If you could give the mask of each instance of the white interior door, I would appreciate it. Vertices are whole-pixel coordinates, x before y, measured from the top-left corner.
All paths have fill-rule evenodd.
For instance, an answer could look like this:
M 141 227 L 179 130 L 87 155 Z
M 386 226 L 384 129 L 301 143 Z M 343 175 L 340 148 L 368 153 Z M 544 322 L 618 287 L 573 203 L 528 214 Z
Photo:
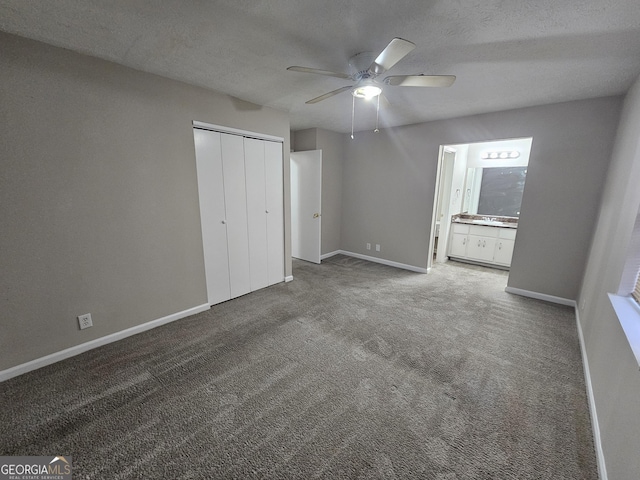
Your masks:
M 266 202 L 267 217 L 268 279 L 270 285 L 284 281 L 284 205 L 283 182 L 283 151 L 281 142 L 264 141 L 265 153 Z
M 228 246 L 230 287 L 232 299 L 251 292 L 250 276 L 246 189 L 245 180 L 244 145 L 242 136 L 221 133 L 221 145 L 224 180 L 225 203 L 227 216 L 226 221 Z
M 205 269 L 208 304 L 213 305 L 230 299 L 231 295 L 230 288 L 226 220 L 221 149 L 221 134 L 216 132 L 194 129 L 194 135 L 202 231 Z
M 297 258 L 315 263 L 320 263 L 321 247 L 321 190 L 322 168 L 322 150 L 291 152 L 291 213 L 292 243 L 292 256 Z
M 248 226 L 249 249 L 249 257 L 251 284 L 251 291 L 268 286 L 268 259 L 267 236 L 267 217 L 265 179 L 265 141 L 251 138 L 244 138 L 246 181 Z

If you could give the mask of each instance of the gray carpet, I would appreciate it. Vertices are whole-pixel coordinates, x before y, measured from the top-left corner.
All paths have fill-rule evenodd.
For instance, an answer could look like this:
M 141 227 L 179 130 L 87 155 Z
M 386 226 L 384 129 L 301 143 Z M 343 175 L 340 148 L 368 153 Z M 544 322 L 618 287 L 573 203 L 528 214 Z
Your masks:
M 1 455 L 71 455 L 76 479 L 352 478 L 357 479 L 597 479 L 597 471 L 580 354 L 573 309 L 506 294 L 506 272 L 450 262 L 422 275 L 338 255 L 317 265 L 294 261 L 294 282 L 277 285 L 213 307 L 210 311 L 140 334 L 0 384 Z

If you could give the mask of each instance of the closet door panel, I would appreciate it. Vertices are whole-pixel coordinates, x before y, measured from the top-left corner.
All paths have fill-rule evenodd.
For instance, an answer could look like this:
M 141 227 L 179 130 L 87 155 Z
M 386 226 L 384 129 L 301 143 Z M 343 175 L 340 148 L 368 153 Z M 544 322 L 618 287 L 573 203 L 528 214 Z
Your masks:
M 225 201 L 230 283 L 231 299 L 243 295 L 251 291 L 250 278 L 249 255 L 245 177 L 244 148 L 243 137 L 235 135 L 221 133 L 222 160 L 224 179 Z
M 283 152 L 281 143 L 265 141 L 265 173 L 267 222 L 268 274 L 268 281 L 269 285 L 284 281 L 284 215 L 283 180 Z
M 248 138 L 244 138 L 247 200 L 248 227 L 249 249 L 251 281 L 251 289 L 256 290 L 268 286 L 267 214 L 266 209 L 265 176 L 265 141 Z
M 206 282 L 208 303 L 212 305 L 225 301 L 231 298 L 227 241 L 224 189 L 221 149 L 221 134 L 216 132 L 194 129 L 194 137 L 196 157 L 197 177 L 199 194 Z

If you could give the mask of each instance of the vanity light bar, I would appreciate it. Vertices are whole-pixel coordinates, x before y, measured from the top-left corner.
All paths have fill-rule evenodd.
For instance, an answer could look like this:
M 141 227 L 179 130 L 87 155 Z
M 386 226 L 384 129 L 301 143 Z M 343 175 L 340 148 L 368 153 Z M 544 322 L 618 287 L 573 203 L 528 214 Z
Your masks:
M 517 151 L 488 151 L 482 153 L 481 156 L 482 159 L 514 159 L 519 157 L 520 153 Z

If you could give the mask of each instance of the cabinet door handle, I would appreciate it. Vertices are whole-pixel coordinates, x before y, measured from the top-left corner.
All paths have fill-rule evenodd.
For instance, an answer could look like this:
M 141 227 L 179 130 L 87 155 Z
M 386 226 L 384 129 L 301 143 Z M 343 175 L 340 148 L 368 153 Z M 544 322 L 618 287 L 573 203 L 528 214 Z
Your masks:
M 478 247 L 481 247 L 482 241 L 480 240 L 478 240 Z
M 498 249 L 501 250 L 502 246 L 502 245 L 501 241 L 498 246 Z
M 222 224 L 226 224 L 226 220 L 222 220 L 221 222 Z
M 482 247 L 483 245 L 483 248 L 486 247 L 486 241 L 483 240 L 482 244 L 483 243 Z
M 467 239 L 468 238 L 464 237 L 462 243 L 464 245 L 466 245 L 466 241 Z

